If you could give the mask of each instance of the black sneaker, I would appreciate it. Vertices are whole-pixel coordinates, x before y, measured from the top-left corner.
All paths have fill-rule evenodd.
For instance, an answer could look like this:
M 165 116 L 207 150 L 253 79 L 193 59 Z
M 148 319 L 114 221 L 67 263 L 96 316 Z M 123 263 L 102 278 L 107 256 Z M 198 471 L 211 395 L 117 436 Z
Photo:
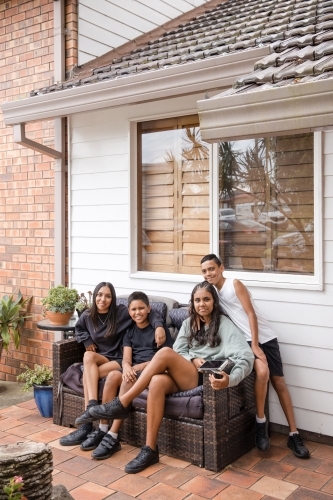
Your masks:
M 149 466 L 155 464 L 159 462 L 159 455 L 158 446 L 156 446 L 156 450 L 152 450 L 150 447 L 145 445 L 141 449 L 139 453 L 136 458 L 129 462 L 125 467 L 125 473 L 132 474 L 140 472 L 147 468 Z
M 309 451 L 306 446 L 305 446 L 299 433 L 295 433 L 289 437 L 287 444 L 289 448 L 293 451 L 294 455 L 299 458 L 306 458 L 310 457 L 310 455 Z
M 85 451 L 89 451 L 93 450 L 99 445 L 106 433 L 102 431 L 102 430 L 98 428 L 99 429 L 93 429 L 88 435 L 86 440 L 81 444 L 80 448 Z
M 93 417 L 89 412 L 89 408 L 87 408 L 82 415 L 79 416 L 75 421 L 75 425 L 78 426 L 84 424 L 93 422 L 93 421 L 97 419 Z
M 268 425 L 267 420 L 263 423 L 258 423 L 256 420 L 255 429 L 255 446 L 261 451 L 266 451 L 270 448 L 270 443 L 267 429 Z
M 108 458 L 121 449 L 121 445 L 118 439 L 114 439 L 108 432 L 103 438 L 99 445 L 98 446 L 93 452 L 91 455 L 93 459 L 99 460 L 103 460 Z
M 128 417 L 131 409 L 131 404 L 125 408 L 120 401 L 118 396 L 110 402 L 100 405 L 89 408 L 89 412 L 91 416 L 95 417 L 98 419 L 104 419 L 108 420 L 115 419 L 124 419 Z
M 92 430 L 87 430 L 82 427 L 84 426 L 80 426 L 80 427 L 71 433 L 65 436 L 61 437 L 59 443 L 63 446 L 70 446 L 79 445 L 85 441 L 87 439 L 88 435 L 91 431 Z

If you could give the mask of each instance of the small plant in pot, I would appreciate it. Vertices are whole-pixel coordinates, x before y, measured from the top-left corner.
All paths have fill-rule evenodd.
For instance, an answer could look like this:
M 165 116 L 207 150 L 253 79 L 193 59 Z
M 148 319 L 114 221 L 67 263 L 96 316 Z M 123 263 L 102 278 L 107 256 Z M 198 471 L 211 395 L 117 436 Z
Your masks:
M 52 417 L 53 411 L 53 388 L 52 384 L 53 376 L 52 369 L 44 365 L 35 364 L 33 369 L 21 363 L 20 367 L 26 369 L 21 374 L 17 376 L 17 380 L 25 382 L 22 388 L 22 391 L 29 391 L 32 387 L 34 390 L 34 395 L 35 401 L 40 413 L 44 417 Z
M 79 318 L 83 312 L 87 309 L 91 308 L 92 304 L 92 299 L 93 293 L 90 291 L 87 292 L 88 298 L 86 297 L 85 293 L 81 293 L 79 297 L 79 299 L 75 306 L 76 310 Z
M 42 304 L 44 307 L 45 313 L 48 318 L 53 325 L 64 325 L 68 323 L 75 309 L 75 307 L 79 299 L 79 295 L 76 289 L 71 289 L 60 285 L 50 289 L 46 298 L 42 299 Z
M 20 332 L 25 320 L 31 317 L 31 315 L 27 315 L 26 307 L 31 298 L 24 299 L 19 289 L 15 300 L 14 294 L 10 295 L 4 295 L 0 300 L 0 357 L 2 348 L 6 349 L 7 353 L 11 339 L 17 349 L 19 347 L 20 339 Z

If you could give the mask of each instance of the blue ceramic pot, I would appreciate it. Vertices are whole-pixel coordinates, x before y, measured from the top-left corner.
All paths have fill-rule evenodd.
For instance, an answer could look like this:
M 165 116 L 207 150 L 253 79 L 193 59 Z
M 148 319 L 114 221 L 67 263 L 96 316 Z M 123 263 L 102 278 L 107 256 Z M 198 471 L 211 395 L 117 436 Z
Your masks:
M 44 385 L 34 385 L 34 396 L 36 404 L 40 413 L 42 417 L 46 417 L 49 418 L 53 416 L 53 387 Z

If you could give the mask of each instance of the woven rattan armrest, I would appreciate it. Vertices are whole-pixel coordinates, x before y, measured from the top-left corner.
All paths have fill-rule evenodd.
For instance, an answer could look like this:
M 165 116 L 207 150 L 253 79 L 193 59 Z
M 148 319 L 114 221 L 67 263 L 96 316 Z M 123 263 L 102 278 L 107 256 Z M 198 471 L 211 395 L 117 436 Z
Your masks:
M 53 422 L 59 425 L 61 424 L 60 405 L 58 394 L 58 388 L 61 374 L 65 372 L 70 365 L 83 360 L 83 356 L 85 349 L 82 343 L 79 344 L 75 339 L 70 339 L 68 340 L 62 340 L 53 344 L 53 388 L 54 386 L 53 395 Z
M 53 365 L 54 379 L 57 383 L 60 379 L 60 375 L 66 371 L 69 366 L 75 363 L 83 360 L 83 355 L 85 350 L 82 343 L 79 344 L 75 339 L 70 339 L 61 341 L 53 343 Z

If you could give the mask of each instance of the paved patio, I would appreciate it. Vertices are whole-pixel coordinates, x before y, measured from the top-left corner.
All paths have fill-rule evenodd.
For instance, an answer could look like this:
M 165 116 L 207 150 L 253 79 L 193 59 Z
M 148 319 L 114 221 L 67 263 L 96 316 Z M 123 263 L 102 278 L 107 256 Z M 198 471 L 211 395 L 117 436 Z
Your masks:
M 159 463 L 136 475 L 127 475 L 124 471 L 124 465 L 137 454 L 138 450 L 132 446 L 123 443 L 121 451 L 105 461 L 95 461 L 90 459 L 90 452 L 82 452 L 79 447 L 63 447 L 59 445 L 59 438 L 72 430 L 54 425 L 51 419 L 41 418 L 32 399 L 0 410 L 0 443 L 6 444 L 29 440 L 47 443 L 52 447 L 54 463 L 54 484 L 64 484 L 76 500 L 129 500 L 134 497 L 144 500 L 202 500 L 206 499 L 221 500 L 271 500 L 275 499 L 302 500 L 333 500 L 333 447 L 316 443 L 306 442 L 312 454 L 309 460 L 296 459 L 286 446 L 286 436 L 274 433 L 271 438 L 271 449 L 267 452 L 260 452 L 254 449 L 219 473 L 213 473 L 192 465 L 187 462 L 166 456 L 161 456 Z

